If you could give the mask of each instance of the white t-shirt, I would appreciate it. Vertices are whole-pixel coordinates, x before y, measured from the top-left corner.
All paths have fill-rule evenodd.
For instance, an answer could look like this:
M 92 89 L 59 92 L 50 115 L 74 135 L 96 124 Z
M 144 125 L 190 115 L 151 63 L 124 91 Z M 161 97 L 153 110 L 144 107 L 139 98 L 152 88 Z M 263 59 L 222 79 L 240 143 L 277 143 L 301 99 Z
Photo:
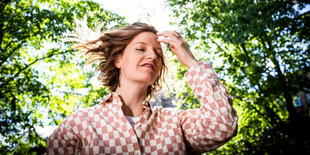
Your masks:
M 135 129 L 135 125 L 139 118 L 140 117 L 137 117 L 125 116 L 128 121 L 132 127 L 134 129 Z

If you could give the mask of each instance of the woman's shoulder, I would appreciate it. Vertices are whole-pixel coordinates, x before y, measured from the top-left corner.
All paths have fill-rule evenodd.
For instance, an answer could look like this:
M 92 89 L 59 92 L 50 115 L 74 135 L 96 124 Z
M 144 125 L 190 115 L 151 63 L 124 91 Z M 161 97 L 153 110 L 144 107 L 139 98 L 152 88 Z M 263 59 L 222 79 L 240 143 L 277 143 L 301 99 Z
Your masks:
M 77 110 L 69 115 L 68 117 L 63 120 L 62 124 L 65 125 L 75 125 L 80 123 L 91 118 L 97 114 L 96 110 L 98 107 L 98 105 L 96 105 L 96 106 L 85 108 Z
M 75 135 L 78 135 L 79 138 L 82 138 L 80 133 L 84 131 L 90 123 L 92 119 L 94 119 L 96 115 L 96 108 L 98 108 L 97 106 L 93 106 L 93 107 L 86 108 L 78 110 L 72 113 L 61 122 L 50 137 L 50 139 L 55 139 L 59 138 L 59 135 L 63 135 L 70 139 L 74 138 Z
M 96 112 L 96 110 L 98 107 L 98 105 L 97 105 L 90 107 L 77 110 L 69 115 L 68 117 L 78 117 L 76 116 L 83 117 L 88 117 L 92 115 Z

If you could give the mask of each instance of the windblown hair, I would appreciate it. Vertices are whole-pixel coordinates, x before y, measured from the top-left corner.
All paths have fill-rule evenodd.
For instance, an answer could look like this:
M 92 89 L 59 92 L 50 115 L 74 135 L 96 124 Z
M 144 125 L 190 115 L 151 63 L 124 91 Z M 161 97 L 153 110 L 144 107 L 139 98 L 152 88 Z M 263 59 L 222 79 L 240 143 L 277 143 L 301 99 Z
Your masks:
M 97 61 L 100 63 L 97 69 L 100 73 L 98 79 L 104 86 L 108 87 L 110 91 L 115 92 L 120 83 L 119 78 L 120 73 L 120 69 L 115 66 L 115 62 L 118 56 L 122 54 L 127 45 L 132 41 L 135 36 L 143 32 L 150 32 L 155 34 L 158 32 L 154 27 L 144 23 L 138 22 L 132 24 L 121 28 L 103 33 L 100 30 L 101 26 L 98 26 L 96 31 L 90 30 L 87 26 L 86 21 L 83 23 L 77 26 L 73 32 L 69 32 L 72 38 L 66 38 L 65 41 L 73 41 L 77 43 L 72 47 L 76 50 L 80 50 L 80 53 L 84 53 L 88 58 L 87 64 Z M 147 93 L 147 97 L 151 98 L 155 92 L 159 91 L 162 87 L 162 83 L 164 82 L 164 75 L 166 74 L 167 68 L 165 64 L 165 59 L 163 55 L 162 60 L 162 67 L 158 76 L 154 83 L 148 87 Z M 90 39 L 95 38 L 97 39 Z

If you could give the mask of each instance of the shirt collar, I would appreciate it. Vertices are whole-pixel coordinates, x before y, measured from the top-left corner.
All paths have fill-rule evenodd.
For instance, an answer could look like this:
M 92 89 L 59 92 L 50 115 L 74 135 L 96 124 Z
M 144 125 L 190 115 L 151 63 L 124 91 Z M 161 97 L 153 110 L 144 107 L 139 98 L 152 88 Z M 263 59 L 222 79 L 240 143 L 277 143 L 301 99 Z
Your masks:
M 115 104 L 121 107 L 123 103 L 122 102 L 119 96 L 116 92 L 113 92 L 109 94 L 104 98 L 104 100 L 99 103 L 101 104 Z M 152 113 L 152 107 L 149 101 L 148 100 L 144 100 L 142 103 L 143 108 L 144 108 L 151 111 Z

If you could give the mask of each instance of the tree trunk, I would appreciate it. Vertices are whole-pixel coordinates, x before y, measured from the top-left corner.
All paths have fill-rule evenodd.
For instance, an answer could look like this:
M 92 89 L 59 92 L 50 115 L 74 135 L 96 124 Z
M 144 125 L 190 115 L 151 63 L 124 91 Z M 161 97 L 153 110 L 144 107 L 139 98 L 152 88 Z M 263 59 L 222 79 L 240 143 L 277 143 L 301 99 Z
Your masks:
M 295 108 L 293 104 L 293 101 L 292 96 L 289 91 L 290 86 L 288 86 L 284 76 L 280 68 L 280 66 L 278 60 L 277 61 L 275 52 L 271 52 L 273 53 L 272 57 L 272 61 L 274 64 L 276 68 L 276 70 L 278 74 L 277 76 L 282 88 L 283 94 L 286 102 L 286 106 L 289 112 L 289 118 L 290 120 L 294 120 L 296 118 L 297 114 Z

